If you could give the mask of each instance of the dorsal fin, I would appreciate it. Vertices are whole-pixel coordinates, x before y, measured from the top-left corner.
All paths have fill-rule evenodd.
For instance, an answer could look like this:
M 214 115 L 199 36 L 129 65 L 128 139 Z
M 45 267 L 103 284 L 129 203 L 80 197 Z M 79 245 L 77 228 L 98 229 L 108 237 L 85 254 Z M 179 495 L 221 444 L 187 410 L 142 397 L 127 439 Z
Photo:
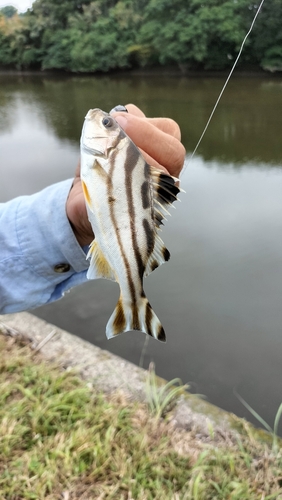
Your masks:
M 179 180 L 176 178 L 157 169 L 150 165 L 150 170 L 151 180 L 153 188 L 154 202 L 154 216 L 156 227 L 159 228 L 159 226 L 163 224 L 162 220 L 165 219 L 165 214 L 169 214 L 168 210 L 172 205 L 172 203 L 178 199 L 177 195 L 181 190 L 178 186 Z
M 145 278 L 147 276 L 162 264 L 169 260 L 170 256 L 170 252 L 169 251 L 165 246 L 162 240 L 158 234 L 156 234 L 155 238 L 154 249 L 147 262 L 144 274 Z

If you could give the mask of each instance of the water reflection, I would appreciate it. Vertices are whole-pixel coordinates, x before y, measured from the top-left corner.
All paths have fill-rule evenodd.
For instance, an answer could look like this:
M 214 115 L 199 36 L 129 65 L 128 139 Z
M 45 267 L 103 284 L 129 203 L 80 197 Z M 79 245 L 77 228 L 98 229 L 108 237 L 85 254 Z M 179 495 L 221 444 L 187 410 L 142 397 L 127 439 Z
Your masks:
M 90 107 L 100 107 L 108 111 L 116 103 L 136 102 L 149 116 L 167 115 L 177 120 L 181 126 L 184 144 L 189 152 L 193 150 L 205 125 L 223 84 L 223 78 L 179 78 L 152 76 L 148 78 L 135 76 L 121 77 L 114 76 L 58 78 L 46 77 L 0 77 L 0 103 L 1 109 L 0 130 L 4 130 L 14 122 L 13 108 L 22 102 L 40 117 L 41 123 L 51 129 L 57 138 L 70 140 L 77 145 L 84 116 Z M 239 166 L 248 162 L 275 164 L 282 164 L 281 136 L 282 85 L 280 79 L 273 79 L 233 77 L 230 81 L 199 150 L 199 154 L 207 161 L 215 160 L 218 162 L 233 163 Z
M 204 394 L 214 403 L 249 418 L 248 414 L 234 396 L 234 388 L 271 424 L 281 399 L 282 311 L 282 219 L 281 120 L 282 90 L 281 79 L 238 78 L 231 81 L 195 158 L 185 172 L 181 181 L 186 192 L 163 233 L 163 237 L 172 255 L 172 261 L 153 273 L 145 282 L 146 292 L 167 333 L 168 340 L 165 346 L 150 339 L 144 366 L 154 359 L 159 374 L 167 378 L 181 377 L 184 382 L 190 382 L 192 391 Z M 0 83 L 1 201 L 19 194 L 31 193 L 50 183 L 72 176 L 78 157 L 78 146 L 83 116 L 90 107 L 98 106 L 106 110 L 118 103 L 136 102 L 148 115 L 169 115 L 180 123 L 186 148 L 192 152 L 223 84 L 220 78 L 125 77 L 41 78 L 1 77 Z M 112 282 L 101 281 L 89 283 L 74 290 L 58 303 L 39 308 L 36 314 L 138 364 L 144 340 L 142 333 L 125 334 L 110 342 L 105 339 L 105 325 L 117 301 L 118 289 Z

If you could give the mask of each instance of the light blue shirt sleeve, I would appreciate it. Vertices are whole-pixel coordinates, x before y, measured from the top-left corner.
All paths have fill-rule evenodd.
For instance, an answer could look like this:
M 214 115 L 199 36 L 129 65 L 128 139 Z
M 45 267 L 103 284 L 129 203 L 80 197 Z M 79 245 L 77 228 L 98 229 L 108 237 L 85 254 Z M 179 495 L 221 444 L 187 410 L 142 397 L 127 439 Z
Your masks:
M 48 187 L 40 192 L 30 196 L 22 196 L 5 203 L 0 203 L 0 313 L 11 313 L 34 308 L 61 298 L 66 291 L 77 285 L 87 281 L 86 274 L 89 265 L 86 259 L 86 254 L 77 241 L 67 218 L 65 204 L 73 180 L 70 179 Z

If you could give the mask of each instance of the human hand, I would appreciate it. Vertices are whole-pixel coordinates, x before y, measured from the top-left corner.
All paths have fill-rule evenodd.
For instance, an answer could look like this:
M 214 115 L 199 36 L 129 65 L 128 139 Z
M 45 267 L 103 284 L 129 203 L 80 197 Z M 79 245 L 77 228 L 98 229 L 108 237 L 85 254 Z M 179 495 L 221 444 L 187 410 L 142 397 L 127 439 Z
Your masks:
M 146 118 L 144 114 L 139 108 L 132 104 L 125 105 L 129 113 L 121 112 L 112 113 L 112 115 L 140 150 L 147 163 L 156 167 L 176 177 L 178 177 L 183 166 L 185 154 L 185 150 L 180 141 L 181 136 L 179 127 L 176 122 L 168 118 Z M 88 219 L 84 197 L 82 190 L 80 175 L 80 163 L 76 169 L 74 181 L 66 203 L 66 213 L 78 242 L 82 246 L 90 244 L 94 237 L 92 229 Z

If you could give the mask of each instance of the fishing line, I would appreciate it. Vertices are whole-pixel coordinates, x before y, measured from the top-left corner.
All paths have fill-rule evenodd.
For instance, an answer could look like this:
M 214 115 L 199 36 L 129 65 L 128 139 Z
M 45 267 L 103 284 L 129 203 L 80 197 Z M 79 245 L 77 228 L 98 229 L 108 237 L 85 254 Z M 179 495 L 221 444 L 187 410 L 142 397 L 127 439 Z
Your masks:
M 256 12 L 252 22 L 248 31 L 243 40 L 239 50 L 238 54 L 234 63 L 227 78 L 219 95 L 214 106 L 202 133 L 191 155 L 185 164 L 182 174 L 193 158 L 205 134 L 213 116 L 221 98 L 230 79 L 237 64 L 239 60 L 246 41 L 253 29 L 255 22 L 260 11 L 263 5 L 265 0 L 262 0 Z M 139 364 L 140 367 L 143 367 L 143 364 L 148 344 L 148 338 L 146 335 L 140 357 Z M 115 109 L 111 110 L 115 112 Z
M 184 171 L 190 162 L 193 158 L 203 138 L 209 125 L 217 107 L 221 98 L 237 64 L 241 55 L 243 48 L 248 37 L 252 31 L 256 20 L 265 0 L 262 0 L 257 10 L 248 32 L 245 36 L 243 40 L 238 54 L 229 74 L 219 95 L 210 115 L 205 127 L 192 153 L 190 157 L 187 161 L 185 165 Z
M 149 337 L 150 336 L 146 335 L 144 341 L 140 357 L 139 363 L 139 367 L 143 368 L 145 355 L 147 350 L 147 348 L 149 341 Z

